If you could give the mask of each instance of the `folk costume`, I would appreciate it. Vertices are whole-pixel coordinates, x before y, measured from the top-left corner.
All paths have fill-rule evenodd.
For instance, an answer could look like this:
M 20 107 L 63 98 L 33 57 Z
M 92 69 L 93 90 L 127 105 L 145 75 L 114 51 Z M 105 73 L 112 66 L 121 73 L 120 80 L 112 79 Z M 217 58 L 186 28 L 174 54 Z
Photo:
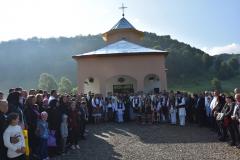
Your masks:
M 175 105 L 175 97 L 174 96 L 170 96 L 168 99 L 167 106 L 169 106 L 170 109 L 169 109 L 171 121 L 171 124 L 175 125 L 176 123 L 176 117 L 177 109 Z
M 117 102 L 116 110 L 117 112 L 117 122 L 121 123 L 122 122 L 124 121 L 123 118 L 125 107 L 124 103 L 120 100 L 120 101 Z
M 178 95 L 178 97 L 176 99 L 176 105 L 178 109 L 178 113 L 180 122 L 180 126 L 185 126 L 186 109 L 185 108 L 186 105 L 185 98 L 180 95 Z
M 96 97 L 92 99 L 93 114 L 92 115 L 94 118 L 94 122 L 96 123 L 100 122 L 101 116 L 101 109 L 102 103 L 100 98 Z
M 151 102 L 152 114 L 152 123 L 159 123 L 160 121 L 160 116 L 159 112 L 161 107 L 159 101 L 160 100 L 156 97 L 154 97 L 152 103 Z

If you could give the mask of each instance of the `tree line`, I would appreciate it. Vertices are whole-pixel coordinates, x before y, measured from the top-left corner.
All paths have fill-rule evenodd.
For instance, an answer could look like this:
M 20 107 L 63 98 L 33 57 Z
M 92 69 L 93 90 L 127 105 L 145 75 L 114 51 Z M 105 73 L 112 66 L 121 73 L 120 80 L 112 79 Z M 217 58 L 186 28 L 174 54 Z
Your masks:
M 74 89 L 72 82 L 66 77 L 61 77 L 59 81 L 59 83 L 53 75 L 46 73 L 42 73 L 39 78 L 38 85 L 38 89 L 44 90 L 50 92 L 54 89 L 54 90 L 58 90 L 58 92 L 62 94 L 67 93 L 73 93 L 71 94 L 77 93 L 77 88 L 75 87 Z
M 77 69 L 76 64 L 72 58 L 72 55 L 88 52 L 103 47 L 105 44 L 100 35 L 91 35 L 85 36 L 79 35 L 79 36 L 67 38 L 65 37 L 41 39 L 36 37 L 26 40 L 18 39 L 0 43 L 0 88 L 8 88 L 17 86 L 21 86 L 25 88 L 35 88 L 38 84 L 38 79 L 40 74 L 47 72 L 59 79 L 62 77 L 69 77 L 75 87 L 76 85 Z M 167 57 L 166 62 L 166 66 L 168 69 L 167 74 L 169 82 L 181 79 L 184 80 L 191 78 L 206 77 L 206 79 L 213 79 L 215 78 L 222 81 L 232 78 L 239 74 L 239 55 L 229 55 L 211 56 L 204 52 L 187 44 L 178 41 L 173 39 L 168 35 L 164 36 L 159 36 L 153 33 L 145 32 L 145 35 L 141 45 L 148 47 L 167 51 L 170 53 Z

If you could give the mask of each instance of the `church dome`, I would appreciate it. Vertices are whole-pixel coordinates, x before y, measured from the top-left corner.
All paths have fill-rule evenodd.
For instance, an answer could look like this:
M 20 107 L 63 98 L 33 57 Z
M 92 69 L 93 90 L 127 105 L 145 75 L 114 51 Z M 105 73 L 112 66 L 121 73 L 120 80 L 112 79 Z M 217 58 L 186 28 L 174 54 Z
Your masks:
M 140 43 L 144 35 L 144 33 L 135 29 L 135 27 L 124 17 L 122 17 L 109 31 L 103 34 L 103 38 L 107 43 L 108 44 L 116 42 L 122 40 L 126 40 L 135 43 Z
M 111 30 L 122 29 L 135 29 L 133 25 L 129 22 L 128 21 L 128 20 L 123 17 L 124 18 L 122 18 L 117 22 L 118 23 L 114 25 Z

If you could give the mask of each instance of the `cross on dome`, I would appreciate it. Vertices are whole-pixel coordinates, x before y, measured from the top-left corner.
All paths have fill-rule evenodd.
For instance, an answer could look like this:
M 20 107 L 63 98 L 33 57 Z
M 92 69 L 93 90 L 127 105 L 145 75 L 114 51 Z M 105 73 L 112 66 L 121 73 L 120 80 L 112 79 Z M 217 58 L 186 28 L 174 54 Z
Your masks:
M 124 6 L 123 2 L 121 7 L 118 8 L 121 9 L 123 13 L 122 14 L 123 18 L 125 16 L 124 11 L 124 10 L 128 7 Z

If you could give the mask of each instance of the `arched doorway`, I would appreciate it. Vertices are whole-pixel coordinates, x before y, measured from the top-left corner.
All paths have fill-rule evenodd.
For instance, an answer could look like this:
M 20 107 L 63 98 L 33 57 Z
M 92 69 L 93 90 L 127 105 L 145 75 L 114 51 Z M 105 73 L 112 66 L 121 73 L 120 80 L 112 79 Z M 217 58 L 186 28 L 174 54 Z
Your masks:
M 156 93 L 160 92 L 160 80 L 158 75 L 154 74 L 149 74 L 145 76 L 144 81 L 144 92 L 148 93 L 151 92 L 156 92 Z
M 106 92 L 109 93 L 109 92 L 114 93 L 135 93 L 133 92 L 137 90 L 137 80 L 134 78 L 130 76 L 124 75 L 118 75 L 111 77 L 108 79 L 107 78 L 106 85 Z
M 84 80 L 84 93 L 89 93 L 87 92 L 96 93 L 94 94 L 100 93 L 100 83 L 98 79 L 94 77 L 88 77 L 88 78 Z

